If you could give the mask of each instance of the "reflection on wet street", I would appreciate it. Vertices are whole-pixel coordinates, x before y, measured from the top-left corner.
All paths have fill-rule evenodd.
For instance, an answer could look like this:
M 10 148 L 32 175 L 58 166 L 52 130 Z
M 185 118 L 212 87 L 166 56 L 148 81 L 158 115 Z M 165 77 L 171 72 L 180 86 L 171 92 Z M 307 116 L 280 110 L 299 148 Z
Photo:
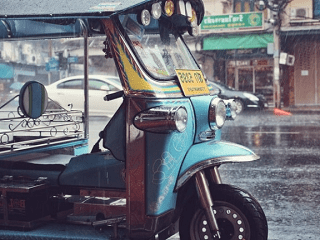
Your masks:
M 276 116 L 269 112 L 251 112 L 240 115 L 234 122 L 227 122 L 222 131 L 222 139 L 241 144 L 252 149 L 262 158 L 258 161 L 238 164 L 226 164 L 220 167 L 221 171 L 221 176 L 225 183 L 233 184 L 249 191 L 261 204 L 267 216 L 269 227 L 269 239 L 287 240 L 298 239 L 318 239 L 320 232 L 319 226 L 320 216 L 320 141 L 320 117 L 316 114 L 293 114 L 293 116 Z

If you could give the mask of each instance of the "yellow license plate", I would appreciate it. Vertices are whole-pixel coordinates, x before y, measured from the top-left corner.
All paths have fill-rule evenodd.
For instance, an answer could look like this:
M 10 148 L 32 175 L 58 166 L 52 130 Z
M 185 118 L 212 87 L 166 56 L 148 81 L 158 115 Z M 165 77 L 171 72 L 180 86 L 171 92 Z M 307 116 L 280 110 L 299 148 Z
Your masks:
M 185 96 L 203 95 L 207 95 L 210 94 L 209 90 L 202 73 L 200 70 L 185 70 L 177 69 L 176 72 L 182 89 Z

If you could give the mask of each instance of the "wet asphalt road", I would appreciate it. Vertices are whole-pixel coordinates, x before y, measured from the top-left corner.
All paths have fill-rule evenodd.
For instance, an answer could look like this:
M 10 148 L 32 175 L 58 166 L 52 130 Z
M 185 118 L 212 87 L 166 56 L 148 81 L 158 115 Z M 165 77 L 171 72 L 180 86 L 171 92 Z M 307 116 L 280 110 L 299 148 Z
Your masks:
M 259 161 L 237 164 L 228 164 L 221 166 L 221 176 L 224 183 L 236 185 L 250 192 L 261 204 L 267 217 L 269 228 L 269 240 L 295 240 L 320 239 L 320 118 L 320 114 L 307 114 L 295 113 L 291 116 L 276 116 L 266 110 L 261 112 L 245 112 L 232 122 L 227 122 L 222 132 L 222 139 L 238 143 L 248 147 L 255 151 L 261 157 Z
M 260 203 L 267 217 L 269 228 L 269 240 L 315 240 L 320 239 L 320 114 L 311 114 L 295 113 L 291 116 L 276 116 L 270 111 L 248 111 L 243 113 L 234 121 L 228 121 L 222 129 L 222 139 L 246 146 L 255 151 L 261 157 L 258 161 L 243 163 L 221 165 L 220 170 L 221 176 L 224 183 L 238 186 L 250 192 Z M 97 126 L 101 125 L 92 120 L 90 132 L 91 146 L 95 140 L 97 135 Z M 179 240 L 178 234 L 169 239 Z

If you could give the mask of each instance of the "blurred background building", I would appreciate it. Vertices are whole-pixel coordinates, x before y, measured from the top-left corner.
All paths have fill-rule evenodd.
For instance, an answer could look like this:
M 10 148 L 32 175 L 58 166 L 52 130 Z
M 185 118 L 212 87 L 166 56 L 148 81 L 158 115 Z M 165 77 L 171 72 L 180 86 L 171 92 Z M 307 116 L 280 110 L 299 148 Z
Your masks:
M 196 47 L 198 60 L 202 63 L 203 69 L 209 79 L 218 80 L 237 89 L 263 94 L 268 100 L 270 106 L 274 106 L 275 102 L 274 89 L 274 74 L 278 64 L 274 62 L 277 56 L 280 63 L 278 74 L 281 93 L 281 105 L 286 107 L 305 106 L 315 107 L 320 106 L 320 70 L 320 37 L 320 0 L 312 0 L 273 1 L 231 0 L 218 0 L 214 1 L 204 0 L 206 11 L 206 15 L 201 25 L 199 38 Z M 279 49 L 275 49 L 274 39 L 280 42 Z

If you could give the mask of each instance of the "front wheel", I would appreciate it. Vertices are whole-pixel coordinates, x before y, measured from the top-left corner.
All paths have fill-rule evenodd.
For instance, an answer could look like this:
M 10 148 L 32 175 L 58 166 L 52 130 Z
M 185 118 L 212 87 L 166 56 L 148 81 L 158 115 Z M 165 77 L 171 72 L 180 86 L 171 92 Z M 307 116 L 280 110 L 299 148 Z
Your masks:
M 235 101 L 236 109 L 236 114 L 240 114 L 244 109 L 244 102 L 243 104 L 242 100 L 238 99 L 233 100 Z
M 268 230 L 266 218 L 262 209 L 259 204 L 250 194 L 239 188 L 228 185 L 216 185 L 210 188 L 211 195 L 214 203 L 213 209 L 217 221 L 221 236 L 221 240 L 267 240 Z M 181 240 L 215 240 L 210 231 L 204 210 L 201 209 L 200 204 L 197 199 L 192 199 L 185 207 L 180 217 L 179 230 Z

